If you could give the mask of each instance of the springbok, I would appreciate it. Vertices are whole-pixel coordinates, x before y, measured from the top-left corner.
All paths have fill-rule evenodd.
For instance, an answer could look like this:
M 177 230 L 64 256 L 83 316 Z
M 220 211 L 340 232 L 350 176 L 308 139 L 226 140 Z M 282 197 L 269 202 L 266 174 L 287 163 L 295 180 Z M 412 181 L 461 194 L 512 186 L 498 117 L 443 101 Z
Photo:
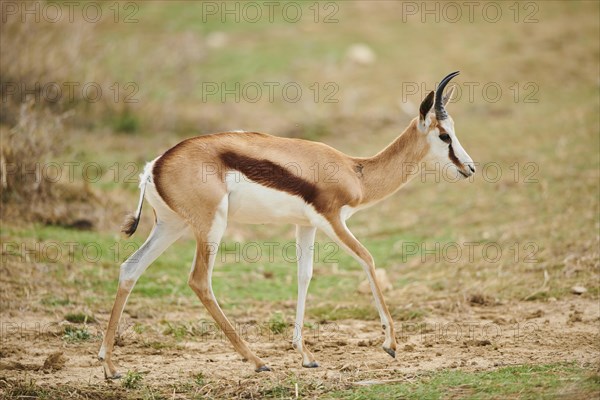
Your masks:
M 469 177 L 475 172 L 474 164 L 457 139 L 452 118 L 446 113 L 445 106 L 453 94 L 454 86 L 443 96 L 444 88 L 459 71 L 446 75 L 435 92 L 431 91 L 421 103 L 419 113 L 399 137 L 373 157 L 350 157 L 322 143 L 251 132 L 228 132 L 196 137 L 182 141 L 148 164 L 141 175 L 139 203 L 135 214 L 128 217 L 123 226 L 123 232 L 130 236 L 137 229 L 145 197 L 155 211 L 155 225 L 145 243 L 121 265 L 117 295 L 99 354 L 107 379 L 120 377 L 111 359 L 117 327 L 128 297 L 138 279 L 152 262 L 187 230 L 191 230 L 197 242 L 196 252 L 189 277 L 189 284 L 239 354 L 254 364 L 257 372 L 270 370 L 263 360 L 254 354 L 223 313 L 213 293 L 211 280 L 217 247 L 224 233 L 228 220 L 251 224 L 278 223 L 291 223 L 296 225 L 298 269 L 298 289 L 297 310 L 292 345 L 302 356 L 302 366 L 310 368 L 319 366 L 304 344 L 302 334 L 306 297 L 313 270 L 313 246 L 317 227 L 360 263 L 367 275 L 385 335 L 383 348 L 390 356 L 395 357 L 396 345 L 394 325 L 375 276 L 374 260 L 368 251 L 350 232 L 345 221 L 357 211 L 372 205 L 392 194 L 416 175 L 414 167 L 432 163 L 448 165 L 456 176 Z

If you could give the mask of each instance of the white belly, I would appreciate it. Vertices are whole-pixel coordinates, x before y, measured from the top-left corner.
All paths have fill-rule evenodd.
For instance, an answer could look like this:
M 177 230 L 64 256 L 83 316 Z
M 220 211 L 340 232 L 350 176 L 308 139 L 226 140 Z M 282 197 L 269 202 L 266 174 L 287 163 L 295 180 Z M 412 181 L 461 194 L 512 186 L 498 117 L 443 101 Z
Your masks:
M 309 223 L 308 215 L 312 215 L 314 211 L 312 206 L 307 204 L 301 197 L 293 195 L 255 183 L 247 178 L 241 172 L 227 172 L 226 178 L 227 188 L 229 195 L 228 220 L 249 224 L 286 223 L 305 225 Z

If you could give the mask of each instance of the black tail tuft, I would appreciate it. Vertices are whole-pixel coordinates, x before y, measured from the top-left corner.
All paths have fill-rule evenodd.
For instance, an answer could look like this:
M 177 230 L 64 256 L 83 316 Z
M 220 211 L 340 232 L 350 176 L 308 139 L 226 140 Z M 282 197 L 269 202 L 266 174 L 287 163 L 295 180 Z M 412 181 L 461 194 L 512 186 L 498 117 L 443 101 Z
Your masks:
M 137 217 L 132 213 L 127 215 L 121 227 L 121 232 L 122 232 L 126 234 L 128 238 L 129 237 L 136 231 L 139 221 L 139 216 Z

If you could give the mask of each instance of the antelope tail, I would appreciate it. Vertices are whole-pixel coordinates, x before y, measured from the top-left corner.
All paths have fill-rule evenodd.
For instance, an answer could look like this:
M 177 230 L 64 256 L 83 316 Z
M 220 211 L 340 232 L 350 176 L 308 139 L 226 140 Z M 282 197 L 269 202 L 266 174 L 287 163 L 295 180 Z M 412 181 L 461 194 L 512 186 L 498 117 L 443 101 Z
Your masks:
M 137 209 L 135 213 L 131 213 L 126 216 L 124 221 L 121 227 L 121 232 L 125 233 L 129 238 L 135 232 L 138 226 L 140 219 L 144 198 L 146 186 L 148 182 L 149 178 L 147 175 L 147 171 L 143 171 L 145 172 L 140 176 L 140 195 L 138 204 Z

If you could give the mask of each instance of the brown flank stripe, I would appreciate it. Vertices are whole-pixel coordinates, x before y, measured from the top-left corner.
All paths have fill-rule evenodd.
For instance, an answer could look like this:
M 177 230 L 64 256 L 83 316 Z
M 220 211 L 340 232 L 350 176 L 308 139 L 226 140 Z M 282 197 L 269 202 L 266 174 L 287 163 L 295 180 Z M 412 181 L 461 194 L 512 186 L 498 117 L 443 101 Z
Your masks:
M 292 195 L 299 196 L 306 202 L 316 207 L 316 200 L 318 192 L 316 185 L 292 173 L 283 167 L 268 160 L 263 160 L 256 159 L 237 153 L 228 151 L 221 154 L 220 157 L 226 167 L 239 171 L 249 179 L 264 186 L 286 192 Z

